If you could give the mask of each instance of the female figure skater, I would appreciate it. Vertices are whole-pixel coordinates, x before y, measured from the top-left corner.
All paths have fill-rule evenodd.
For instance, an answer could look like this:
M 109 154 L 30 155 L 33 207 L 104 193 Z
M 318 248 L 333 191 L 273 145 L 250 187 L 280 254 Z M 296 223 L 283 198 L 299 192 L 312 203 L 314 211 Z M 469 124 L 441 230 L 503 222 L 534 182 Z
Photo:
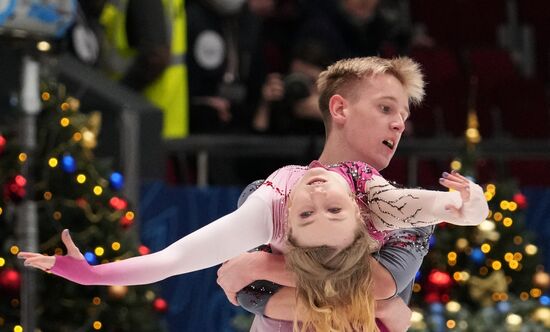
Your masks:
M 396 188 L 382 177 L 375 169 L 363 162 L 346 162 L 326 166 L 313 161 L 309 166 L 286 166 L 276 171 L 235 211 L 184 237 L 163 250 L 152 254 L 94 266 L 89 265 L 71 239 L 67 230 L 63 231 L 62 238 L 67 248 L 67 256 L 45 256 L 37 253 L 21 252 L 18 256 L 25 260 L 25 265 L 41 269 L 84 285 L 133 285 L 151 283 L 173 276 L 214 266 L 262 244 L 270 243 L 272 248 L 284 252 L 288 266 L 295 274 L 298 301 L 302 319 L 299 324 L 295 318 L 294 331 L 378 331 L 374 319 L 374 300 L 371 293 L 370 255 L 384 239 L 385 230 L 405 227 L 426 226 L 444 221 L 458 225 L 476 225 L 482 222 L 488 214 L 488 207 L 482 189 L 458 173 L 444 173 L 440 181 L 442 185 L 455 191 L 449 192 Z

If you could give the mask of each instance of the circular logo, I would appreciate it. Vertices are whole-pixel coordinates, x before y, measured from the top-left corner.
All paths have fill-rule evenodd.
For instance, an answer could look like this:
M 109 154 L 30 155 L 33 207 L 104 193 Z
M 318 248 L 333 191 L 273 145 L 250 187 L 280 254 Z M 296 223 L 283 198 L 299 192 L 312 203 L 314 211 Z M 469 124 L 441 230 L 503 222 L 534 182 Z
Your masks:
M 207 30 L 200 33 L 195 42 L 193 53 L 198 65 L 206 69 L 210 70 L 218 68 L 222 63 L 226 54 L 226 48 L 224 40 L 217 31 Z

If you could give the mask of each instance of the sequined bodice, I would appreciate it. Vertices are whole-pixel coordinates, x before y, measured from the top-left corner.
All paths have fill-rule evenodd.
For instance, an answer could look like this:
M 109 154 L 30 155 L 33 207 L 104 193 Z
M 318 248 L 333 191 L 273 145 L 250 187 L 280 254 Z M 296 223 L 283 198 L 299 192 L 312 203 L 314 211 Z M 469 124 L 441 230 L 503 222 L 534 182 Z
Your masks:
M 309 166 L 305 166 L 291 165 L 283 167 L 274 172 L 261 186 L 265 192 L 266 188 L 271 196 L 273 212 L 273 235 L 271 243 L 272 249 L 275 253 L 280 253 L 284 252 L 284 244 L 287 227 L 287 207 L 288 199 L 292 189 L 308 169 L 315 167 L 323 167 L 326 169 L 337 173 L 344 177 L 350 187 L 351 191 L 356 194 L 358 201 L 361 206 L 365 206 L 362 200 L 366 193 L 364 193 L 365 183 L 375 175 L 379 174 L 376 170 L 369 165 L 363 162 L 351 161 L 328 165 L 326 166 L 317 161 L 313 161 Z M 369 220 L 365 220 L 365 224 L 371 236 L 382 245 L 386 236 L 386 232 L 377 230 Z

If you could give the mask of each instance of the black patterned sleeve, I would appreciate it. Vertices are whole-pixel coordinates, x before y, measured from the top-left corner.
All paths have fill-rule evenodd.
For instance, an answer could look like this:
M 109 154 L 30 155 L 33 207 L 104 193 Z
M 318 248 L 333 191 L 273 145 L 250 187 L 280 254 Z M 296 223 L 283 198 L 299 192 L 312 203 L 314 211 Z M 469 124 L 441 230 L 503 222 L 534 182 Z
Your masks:
M 265 311 L 265 307 L 272 295 L 276 293 L 282 286 L 267 280 L 257 280 L 247 286 L 238 292 L 237 293 L 237 299 L 242 308 L 256 315 L 263 315 Z M 256 180 L 246 187 L 241 194 L 238 200 L 238 206 L 241 206 L 246 200 L 265 180 Z M 267 245 L 263 245 L 253 250 L 260 250 L 270 252 L 270 247 Z

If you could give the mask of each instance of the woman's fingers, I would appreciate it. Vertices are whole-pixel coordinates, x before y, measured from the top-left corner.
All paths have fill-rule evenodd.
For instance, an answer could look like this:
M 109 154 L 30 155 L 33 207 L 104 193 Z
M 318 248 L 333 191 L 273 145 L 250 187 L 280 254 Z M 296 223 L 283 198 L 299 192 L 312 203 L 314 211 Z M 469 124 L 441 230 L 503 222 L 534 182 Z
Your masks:
M 460 192 L 463 201 L 469 200 L 470 194 L 470 180 L 455 171 L 450 172 L 452 173 L 443 172 L 442 177 L 440 180 L 441 184 L 446 187 Z
M 84 259 L 84 257 L 81 253 L 78 248 L 74 243 L 67 229 L 64 229 L 61 235 L 62 241 L 65 245 L 67 249 L 67 255 L 76 259 Z
M 22 259 L 26 259 L 39 256 L 42 256 L 42 254 L 35 253 L 31 252 L 20 252 L 17 256 L 17 258 Z
M 30 266 L 41 269 L 45 271 L 49 271 L 53 266 L 55 263 L 55 257 L 53 256 L 45 256 L 41 255 L 40 257 L 33 257 L 25 260 L 25 264 L 26 266 Z

